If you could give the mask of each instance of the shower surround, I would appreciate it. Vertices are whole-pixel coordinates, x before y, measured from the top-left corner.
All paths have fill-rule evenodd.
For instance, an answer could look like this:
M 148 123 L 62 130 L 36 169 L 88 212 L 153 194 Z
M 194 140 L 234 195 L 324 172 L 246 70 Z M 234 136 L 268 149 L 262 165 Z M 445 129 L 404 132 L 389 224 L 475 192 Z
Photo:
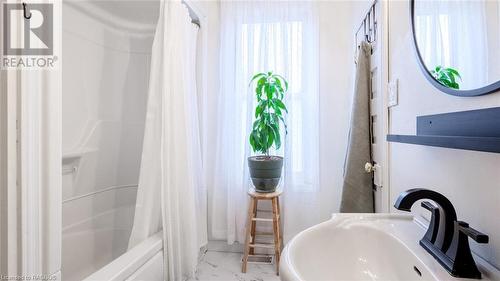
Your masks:
M 63 132 L 62 187 L 63 204 L 62 257 L 62 280 L 81 280 L 126 252 L 133 221 L 139 172 L 141 159 L 152 44 L 159 2 L 142 3 L 131 1 L 117 3 L 113 1 L 65 1 L 63 5 L 63 85 L 62 128 Z

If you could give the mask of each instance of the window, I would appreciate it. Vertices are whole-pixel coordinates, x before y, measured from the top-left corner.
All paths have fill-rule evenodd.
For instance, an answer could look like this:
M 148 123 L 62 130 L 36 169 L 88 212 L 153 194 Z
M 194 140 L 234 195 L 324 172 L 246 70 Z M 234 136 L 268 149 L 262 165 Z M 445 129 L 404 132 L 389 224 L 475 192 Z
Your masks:
M 303 26 L 302 22 L 296 21 L 289 21 L 287 22 L 274 22 L 243 24 L 241 30 L 241 52 L 242 77 L 247 77 L 249 81 L 255 73 L 261 72 L 272 71 L 286 77 L 289 82 L 289 90 L 285 102 L 292 114 L 288 115 L 286 119 L 289 132 L 288 137 L 289 144 L 292 149 L 291 158 L 291 168 L 294 173 L 302 173 L 304 163 L 303 152 L 303 126 L 302 109 L 303 111 L 302 99 L 304 95 L 303 86 Z M 252 110 L 256 105 L 256 101 L 254 97 L 253 89 L 248 89 L 242 93 L 247 93 L 250 97 L 247 101 L 252 103 L 252 107 L 244 106 L 247 109 L 242 112 L 243 116 L 242 120 L 246 120 L 245 116 L 253 119 L 253 111 L 249 115 L 247 110 Z M 248 81 L 241 81 L 244 87 L 248 87 Z M 244 130 L 242 134 L 247 135 L 248 130 Z M 282 154 L 283 150 L 278 153 Z

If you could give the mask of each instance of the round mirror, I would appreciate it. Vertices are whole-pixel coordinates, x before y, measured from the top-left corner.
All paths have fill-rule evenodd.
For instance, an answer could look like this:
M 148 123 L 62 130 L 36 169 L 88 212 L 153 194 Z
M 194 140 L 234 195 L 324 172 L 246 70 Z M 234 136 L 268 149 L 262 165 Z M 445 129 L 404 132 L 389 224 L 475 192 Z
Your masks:
M 419 63 L 427 79 L 438 89 L 449 94 L 459 96 L 476 96 L 491 93 L 500 89 L 500 1 L 478 1 L 410 0 L 411 18 L 414 43 Z

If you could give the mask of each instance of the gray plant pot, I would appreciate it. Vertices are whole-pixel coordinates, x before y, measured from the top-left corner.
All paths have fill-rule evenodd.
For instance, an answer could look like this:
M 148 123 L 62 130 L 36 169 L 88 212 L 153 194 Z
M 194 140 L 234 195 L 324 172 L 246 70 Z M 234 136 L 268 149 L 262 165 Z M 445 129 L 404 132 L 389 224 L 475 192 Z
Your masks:
M 274 192 L 279 183 L 281 176 L 283 164 L 283 157 L 277 156 L 253 156 L 248 158 L 248 162 L 250 173 L 251 179 L 256 191 L 261 192 L 267 193 Z

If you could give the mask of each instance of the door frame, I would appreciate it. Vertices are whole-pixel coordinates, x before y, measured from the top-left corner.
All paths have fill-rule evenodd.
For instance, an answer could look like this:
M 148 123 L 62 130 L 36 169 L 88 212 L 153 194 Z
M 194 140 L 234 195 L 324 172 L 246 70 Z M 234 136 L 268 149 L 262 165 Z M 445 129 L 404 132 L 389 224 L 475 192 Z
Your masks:
M 0 274 L 5 276 L 33 278 L 42 275 L 46 276 L 55 275 L 60 281 L 61 257 L 61 216 L 62 212 L 61 191 L 61 100 L 62 73 L 61 66 L 52 69 L 16 69 L 0 70 L 0 257 Z M 54 48 L 56 55 L 61 53 L 60 35 L 62 30 L 61 2 L 54 1 Z
M 18 187 L 18 147 L 17 143 L 18 139 L 17 120 L 17 95 L 16 95 L 18 83 L 15 71 L 0 70 L 0 75 L 0 169 L 0 273 L 9 276 L 14 276 L 19 275 L 21 262 L 19 252 L 21 248 L 20 231 L 20 222 L 19 201 L 20 193 Z
M 372 107 L 371 111 L 376 111 L 378 125 L 374 128 L 376 137 L 377 147 L 380 151 L 380 155 L 378 155 L 375 168 L 373 172 L 374 184 L 375 189 L 374 194 L 375 212 L 380 213 L 389 213 L 391 209 L 390 195 L 389 168 L 389 150 L 390 146 L 385 137 L 389 132 L 388 86 L 389 80 L 389 35 L 388 31 L 389 15 L 389 3 L 386 1 L 378 1 L 376 0 L 370 3 L 370 9 L 374 4 L 377 18 L 376 27 L 377 37 L 375 43 L 373 56 L 371 56 L 372 68 L 370 74 L 375 67 L 377 70 L 376 86 L 377 100 L 375 101 L 370 98 L 370 103 Z M 358 39 L 355 35 L 356 45 L 358 44 Z M 381 184 L 376 187 L 375 181 Z
M 381 212 L 389 213 L 391 209 L 390 186 L 390 165 L 389 161 L 390 157 L 390 145 L 386 138 L 389 133 L 390 124 L 388 100 L 389 70 L 389 1 L 380 1 L 381 9 L 380 25 L 381 59 L 381 71 L 382 105 L 381 104 L 382 112 L 382 131 L 383 151 L 384 149 L 383 158 L 382 181 L 383 185 L 382 196 L 382 200 L 387 204 L 382 206 Z
M 7 276 L 59 275 L 61 264 L 61 178 L 61 133 L 61 114 L 60 70 L 55 70 L 50 75 L 48 71 L 18 70 L 2 70 L 1 79 L 2 96 L 0 100 L 1 115 L 0 120 L 0 173 L 1 177 L 0 202 L 0 250 L 4 259 L 0 260 L 1 273 Z

